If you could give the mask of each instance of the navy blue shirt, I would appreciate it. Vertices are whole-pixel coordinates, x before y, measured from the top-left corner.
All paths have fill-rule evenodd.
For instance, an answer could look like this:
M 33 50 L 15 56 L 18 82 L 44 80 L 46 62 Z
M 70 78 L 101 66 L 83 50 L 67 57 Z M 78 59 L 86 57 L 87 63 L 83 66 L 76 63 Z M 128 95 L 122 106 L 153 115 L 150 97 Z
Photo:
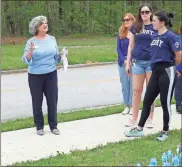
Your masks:
M 122 65 L 127 58 L 128 48 L 129 43 L 129 39 L 126 37 L 122 39 L 120 39 L 120 36 L 118 36 L 117 41 L 117 47 L 118 59 L 118 63 L 121 67 Z
M 159 35 L 156 35 L 153 39 L 152 43 L 151 44 L 151 50 L 152 58 L 151 63 L 153 64 L 161 62 L 167 62 L 172 65 L 175 65 L 175 52 L 180 50 L 180 46 L 178 36 L 173 33 L 173 32 L 168 30 L 168 31 L 163 34 Z
M 147 25 L 144 25 L 144 29 L 139 33 L 135 33 L 135 31 L 133 27 L 129 30 L 134 34 L 134 40 L 135 44 L 132 52 L 132 59 L 148 61 L 151 60 L 151 50 L 150 45 L 152 41 L 154 35 L 155 36 L 157 33 L 157 31 L 153 29 L 153 25 L 151 24 Z
M 182 63 L 180 63 L 180 64 L 176 66 L 176 70 L 180 72 L 182 72 Z M 182 50 L 182 34 L 179 35 L 179 36 L 180 50 Z

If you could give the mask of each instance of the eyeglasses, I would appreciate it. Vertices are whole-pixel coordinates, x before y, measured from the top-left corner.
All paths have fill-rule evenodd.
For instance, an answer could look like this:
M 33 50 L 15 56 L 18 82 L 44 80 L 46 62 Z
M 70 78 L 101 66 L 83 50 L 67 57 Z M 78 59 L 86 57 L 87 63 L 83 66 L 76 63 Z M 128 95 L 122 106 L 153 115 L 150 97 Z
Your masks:
M 128 19 L 124 19 L 121 21 L 126 22 L 127 22 L 131 20 L 129 17 Z
M 140 13 L 141 15 L 148 14 L 151 12 L 149 11 L 141 11 Z

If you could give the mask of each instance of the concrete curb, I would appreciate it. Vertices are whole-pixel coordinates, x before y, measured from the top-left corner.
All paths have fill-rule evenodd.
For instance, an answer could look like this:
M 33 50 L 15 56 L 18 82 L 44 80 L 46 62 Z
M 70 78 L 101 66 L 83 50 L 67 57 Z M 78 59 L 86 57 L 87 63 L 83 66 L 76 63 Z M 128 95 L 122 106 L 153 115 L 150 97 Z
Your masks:
M 96 63 L 85 64 L 81 64 L 69 65 L 68 69 L 69 68 L 75 68 L 88 67 L 97 66 L 101 66 L 115 64 L 118 62 L 116 61 L 114 62 L 110 62 Z M 14 74 L 23 73 L 27 72 L 27 69 L 20 69 L 16 70 L 13 70 L 1 71 L 1 75 Z M 56 67 L 59 69 L 63 67 L 61 64 L 60 66 Z

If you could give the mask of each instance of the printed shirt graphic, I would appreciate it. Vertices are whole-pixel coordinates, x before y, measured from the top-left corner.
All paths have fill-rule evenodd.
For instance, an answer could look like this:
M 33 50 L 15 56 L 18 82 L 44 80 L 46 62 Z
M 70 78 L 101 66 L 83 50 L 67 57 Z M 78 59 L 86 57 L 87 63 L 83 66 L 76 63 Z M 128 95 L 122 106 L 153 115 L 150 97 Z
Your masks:
M 133 26 L 130 30 L 134 35 L 135 43 L 134 48 L 132 52 L 132 58 L 138 60 L 151 60 L 151 50 L 150 45 L 154 36 L 157 34 L 157 31 L 153 29 L 153 25 L 151 24 L 147 25 L 144 25 L 144 29 L 139 33 L 134 33 L 134 29 Z
M 163 62 L 168 62 L 172 64 L 175 64 L 175 52 L 180 50 L 180 46 L 178 36 L 173 33 L 173 32 L 168 30 L 168 31 L 161 35 L 156 35 L 151 43 L 151 49 L 152 59 L 152 63 Z

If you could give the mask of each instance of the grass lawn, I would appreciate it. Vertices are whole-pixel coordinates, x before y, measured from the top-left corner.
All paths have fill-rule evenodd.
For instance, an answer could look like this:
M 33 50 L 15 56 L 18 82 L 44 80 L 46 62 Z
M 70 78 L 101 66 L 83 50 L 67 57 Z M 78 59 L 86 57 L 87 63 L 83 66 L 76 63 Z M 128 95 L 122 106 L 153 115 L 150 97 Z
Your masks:
M 119 113 L 123 111 L 124 109 L 124 105 L 117 105 L 115 106 L 111 106 L 98 109 L 88 110 L 82 110 L 73 112 L 65 113 L 58 113 L 58 123 L 71 121 L 75 120 L 79 120 L 83 119 L 96 117 L 108 115 Z M 11 131 L 16 130 L 28 128 L 34 127 L 34 122 L 32 117 L 30 117 L 28 118 L 22 119 L 10 120 L 6 122 L 2 122 L 1 125 L 1 132 Z M 44 121 L 46 126 L 48 124 L 47 117 L 48 116 L 44 116 Z M 160 102 L 158 99 L 156 102 L 156 106 L 161 106 Z M 173 105 L 175 103 L 174 98 L 172 101 Z M 142 108 L 142 103 L 141 106 Z
M 81 37 L 82 38 L 77 37 L 73 38 L 69 37 L 64 37 L 57 40 L 58 44 L 58 45 L 73 46 L 90 46 L 105 45 L 116 45 L 116 39 L 118 38 L 114 37 L 105 37 L 99 36 L 101 37 L 95 36 L 91 37 L 85 37 L 87 38 Z
M 69 64 L 84 64 L 88 62 L 88 61 L 95 62 L 102 62 L 115 61 L 117 60 L 116 45 L 116 39 L 112 37 L 94 37 L 92 38 L 67 38 L 59 39 L 58 42 L 58 46 L 67 46 L 69 49 L 69 55 L 68 61 L 69 59 Z M 2 45 L 2 70 L 7 70 L 20 69 L 27 68 L 27 65 L 22 62 L 21 59 L 25 45 L 21 44 L 16 44 L 18 45 Z M 76 48 L 69 48 L 69 46 L 81 46 L 83 47 Z M 98 46 L 96 47 L 84 47 L 85 46 Z
M 181 143 L 181 130 L 174 130 L 169 132 L 169 138 L 163 142 L 159 142 L 155 140 L 157 135 L 152 135 L 141 138 L 128 141 L 122 141 L 115 143 L 110 143 L 105 146 L 100 146 L 96 148 L 89 150 L 83 151 L 79 151 L 79 150 L 71 152 L 71 154 L 64 154 L 60 153 L 54 157 L 50 157 L 46 159 L 42 159 L 37 161 L 28 161 L 26 162 L 13 164 L 13 166 L 82 166 L 135 166 L 139 162 L 144 166 L 148 166 L 151 158 L 155 157 L 158 161 L 158 165 L 162 166 L 161 161 L 161 157 L 163 152 L 168 152 L 166 151 L 171 150 L 175 155 L 177 146 Z

